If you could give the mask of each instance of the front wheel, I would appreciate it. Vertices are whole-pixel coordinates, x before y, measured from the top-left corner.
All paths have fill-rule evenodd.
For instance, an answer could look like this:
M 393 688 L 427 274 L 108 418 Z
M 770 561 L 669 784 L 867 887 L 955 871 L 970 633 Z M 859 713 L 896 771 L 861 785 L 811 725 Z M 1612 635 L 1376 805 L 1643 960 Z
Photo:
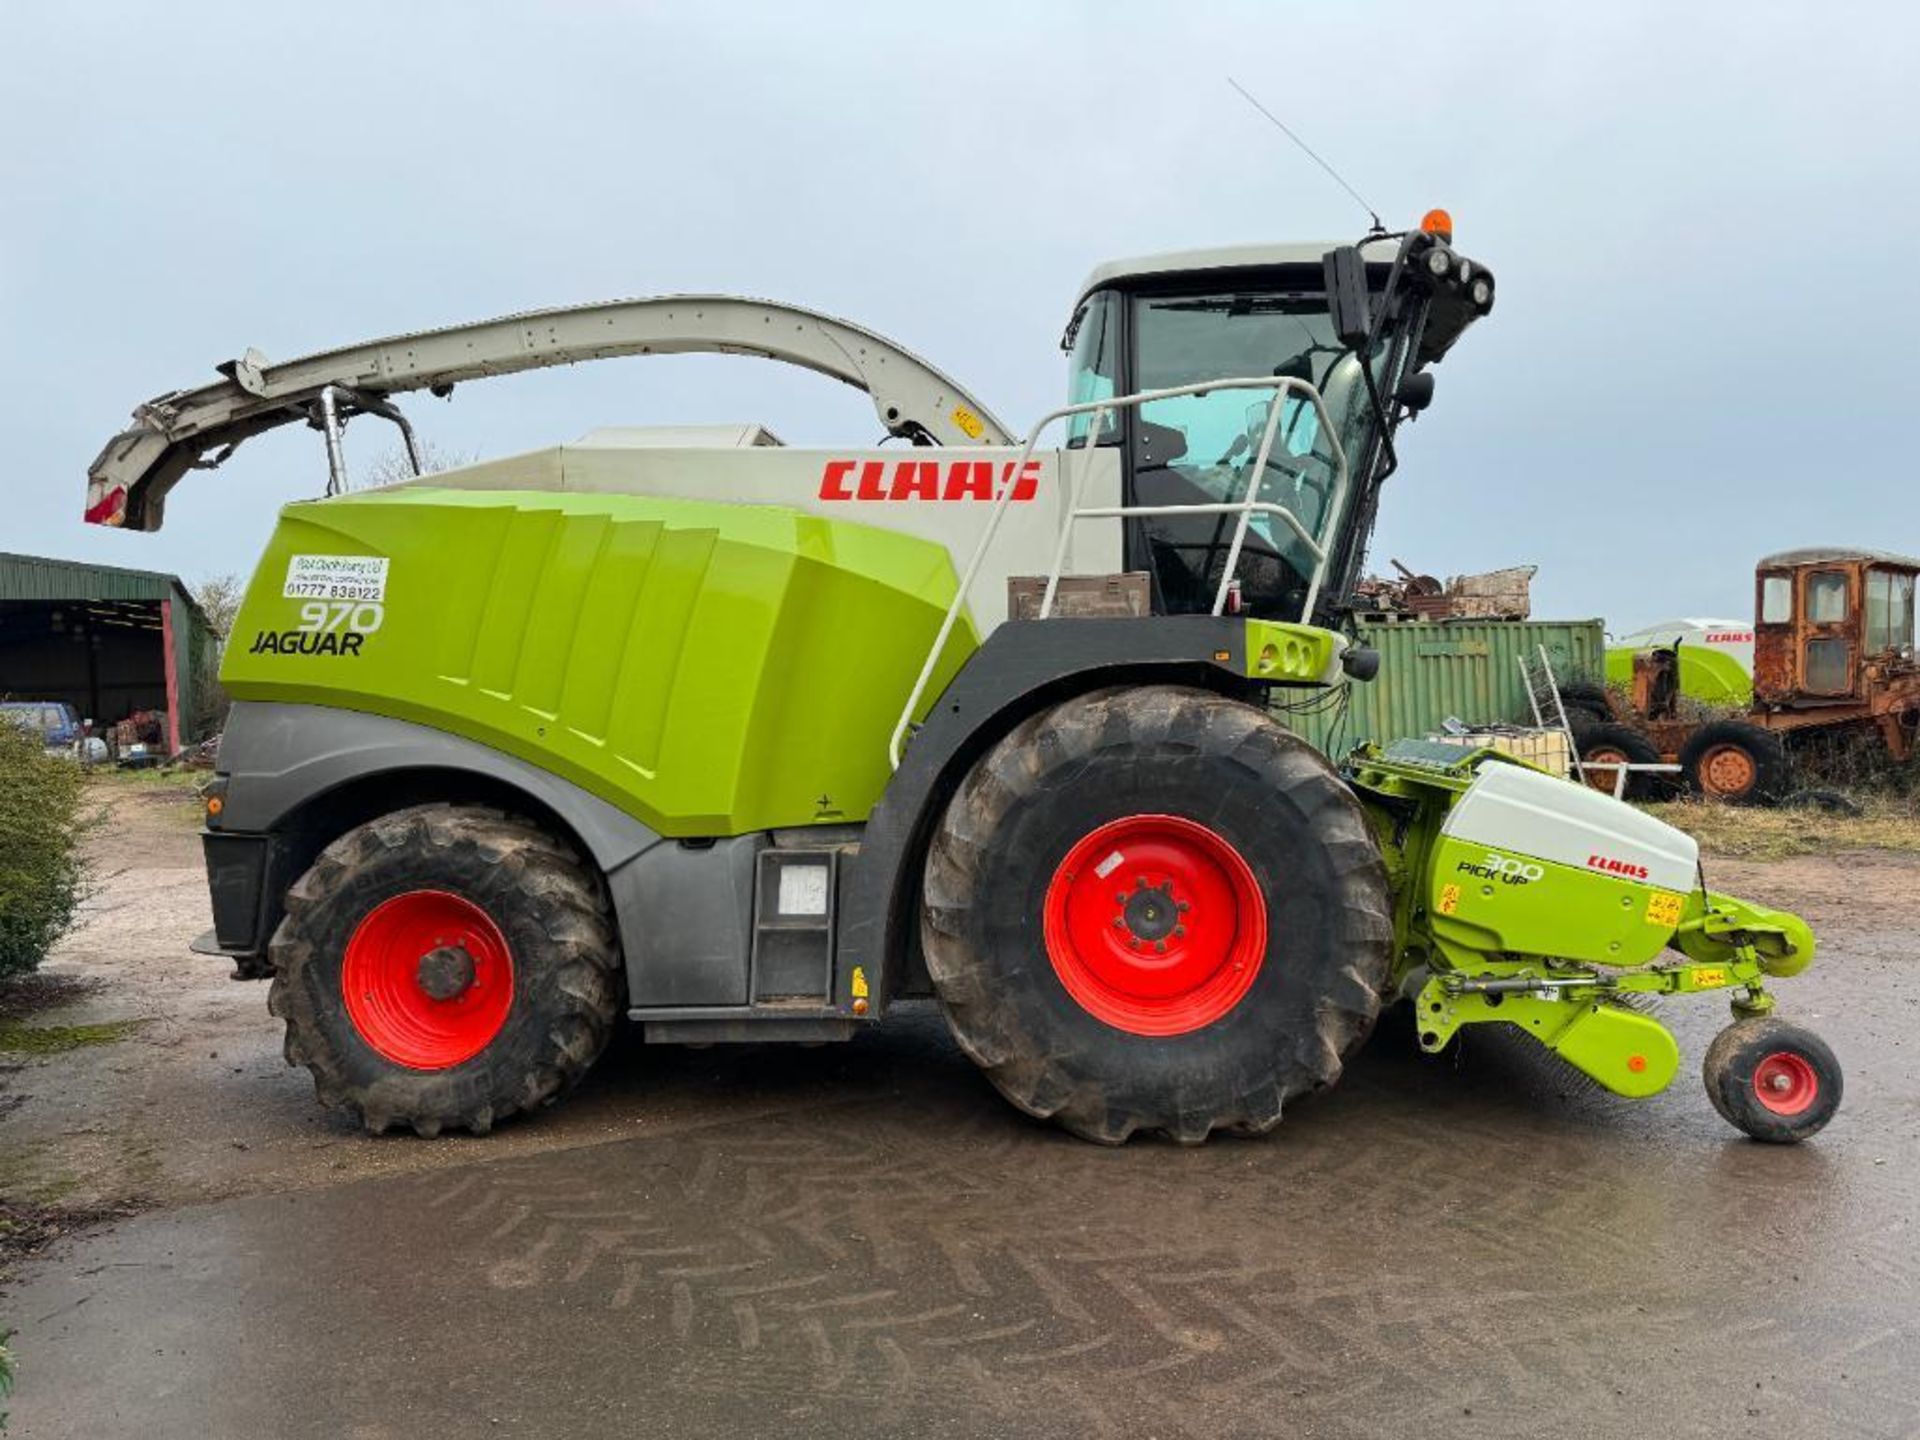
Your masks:
M 321 1101 L 347 1108 L 375 1133 L 402 1124 L 427 1137 L 453 1127 L 484 1134 L 500 1118 L 548 1103 L 577 1081 L 605 1046 L 622 1007 L 624 988 L 608 903 L 598 877 L 567 846 L 531 823 L 482 808 L 439 804 L 404 809 L 361 825 L 332 842 L 288 893 L 285 917 L 272 939 L 270 1009 L 286 1022 L 285 1058 L 310 1070 Z
M 1216 1128 L 1261 1133 L 1277 1123 L 1288 1100 L 1331 1084 L 1376 1017 L 1391 955 L 1390 897 L 1383 863 L 1357 801 L 1324 759 L 1260 710 L 1202 690 L 1155 686 L 1107 691 L 1069 701 L 1016 727 L 968 775 L 943 816 L 926 864 L 922 941 L 929 972 L 958 1042 L 1014 1105 L 1092 1140 L 1117 1144 L 1139 1129 L 1197 1144 Z
M 1703 1078 L 1709 1099 L 1721 1116 L 1752 1139 L 1772 1143 L 1794 1143 L 1814 1135 L 1830 1121 L 1841 1103 L 1843 1085 L 1841 1068 L 1831 1049 L 1810 1031 L 1769 1016 L 1739 1020 L 1718 1034 L 1703 1062 Z

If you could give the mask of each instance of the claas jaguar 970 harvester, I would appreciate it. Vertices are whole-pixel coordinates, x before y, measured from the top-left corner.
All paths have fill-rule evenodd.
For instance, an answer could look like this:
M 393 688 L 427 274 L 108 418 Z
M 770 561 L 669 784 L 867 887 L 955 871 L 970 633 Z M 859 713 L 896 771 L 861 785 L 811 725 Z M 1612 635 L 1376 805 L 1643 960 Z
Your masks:
M 1768 983 L 1810 963 L 1814 938 L 1799 918 L 1705 889 L 1695 842 L 1627 805 L 1504 757 L 1406 740 L 1328 760 L 1284 726 L 1285 710 L 1368 678 L 1379 661 L 1339 628 L 1403 422 L 1432 400 L 1432 370 L 1494 305 L 1494 274 L 1458 251 L 1441 211 L 1416 228 L 1341 246 L 1263 246 L 1165 255 L 1096 269 L 1067 324 L 1071 400 L 1018 440 L 974 396 L 912 353 L 858 326 L 779 303 L 687 296 L 567 308 L 383 340 L 276 365 L 250 351 L 212 384 L 149 401 L 90 469 L 88 520 L 155 530 L 170 487 L 263 430 L 297 421 L 323 432 L 331 475 L 325 499 L 287 505 L 244 598 L 223 663 L 233 705 L 205 808 L 214 929 L 198 945 L 267 980 L 290 1060 L 373 1130 L 476 1131 L 556 1099 L 588 1069 L 624 1016 L 657 1042 L 844 1041 L 908 998 L 936 996 L 959 1043 L 1014 1105 L 1096 1141 L 1268 1131 L 1290 1101 L 1334 1083 L 1387 1001 L 1412 1003 L 1421 1047 L 1438 1052 L 1466 1025 L 1510 1025 L 1622 1097 L 1660 1092 L 1680 1066 L 1677 1042 L 1636 1000 L 1726 990 L 1735 1015 L 1703 1062 L 1713 1105 L 1750 1136 L 1799 1140 L 1832 1116 L 1842 1076 L 1822 1041 L 1773 1017 Z M 407 426 L 393 396 L 588 358 L 697 351 L 772 357 L 866 390 L 892 446 L 792 449 L 757 427 L 602 430 L 572 443 L 353 492 L 345 485 L 342 426 L 370 414 Z

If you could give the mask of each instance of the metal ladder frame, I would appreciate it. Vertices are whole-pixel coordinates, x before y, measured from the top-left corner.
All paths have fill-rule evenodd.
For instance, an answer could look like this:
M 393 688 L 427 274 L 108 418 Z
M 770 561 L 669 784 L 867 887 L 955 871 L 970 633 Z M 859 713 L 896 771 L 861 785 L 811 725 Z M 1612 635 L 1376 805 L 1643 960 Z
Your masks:
M 1005 471 L 992 511 L 977 540 L 929 652 L 889 740 L 889 764 L 896 771 L 914 718 L 1008 507 L 1017 480 L 1032 457 L 1040 437 L 1054 424 L 1082 415 L 1091 415 L 1081 460 L 1068 483 L 1060 516 L 1060 530 L 1037 618 L 1049 619 L 1075 527 L 1080 520 L 1175 514 L 1218 514 L 1238 517 L 1210 614 L 1222 615 L 1231 592 L 1245 538 L 1254 514 L 1269 516 L 1287 524 L 1315 559 L 1300 618 L 1309 622 L 1327 569 L 1329 532 L 1345 505 L 1350 469 L 1336 429 L 1317 387 L 1294 376 L 1234 378 L 1141 392 L 1061 407 L 1043 416 L 1024 439 L 1019 461 Z M 1237 501 L 1151 506 L 1085 506 L 1080 503 L 1099 435 L 1109 413 L 1164 399 L 1203 395 L 1222 390 L 1267 390 L 1274 391 L 1244 495 Z M 1312 406 L 1334 462 L 1334 478 L 1316 535 L 1287 507 L 1258 499 L 1283 407 L 1281 400 L 1290 392 Z M 1063 451 L 1062 472 L 1067 471 L 1071 450 Z
M 1676 764 L 1606 761 L 1584 762 L 1580 756 L 1578 743 L 1570 725 L 1545 644 L 1536 644 L 1535 650 L 1547 697 L 1550 702 L 1554 723 L 1550 724 L 1541 701 L 1540 684 L 1524 650 L 1516 656 L 1521 672 L 1536 726 L 1541 729 L 1557 729 L 1567 737 L 1572 771 L 1579 783 L 1587 784 L 1586 769 L 1614 771 L 1613 797 L 1622 800 L 1630 772 L 1677 773 L 1683 768 Z

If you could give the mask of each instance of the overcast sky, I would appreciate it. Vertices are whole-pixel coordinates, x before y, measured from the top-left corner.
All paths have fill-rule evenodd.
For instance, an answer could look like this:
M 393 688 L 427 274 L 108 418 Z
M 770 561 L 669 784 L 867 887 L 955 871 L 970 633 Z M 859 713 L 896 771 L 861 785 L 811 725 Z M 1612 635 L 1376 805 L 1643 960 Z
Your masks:
M 277 359 L 374 336 L 546 305 L 680 290 L 769 295 L 848 317 L 900 340 L 955 375 L 1016 429 L 1061 400 L 1066 375 L 1056 344 L 1079 280 L 1098 260 L 1174 247 L 1353 237 L 1366 217 L 1224 83 L 1231 72 L 1336 163 L 1392 224 L 1449 206 L 1462 250 L 1496 270 L 1500 304 L 1439 368 L 1436 404 L 1406 435 L 1372 555 L 1441 574 L 1536 562 L 1536 614 L 1605 617 L 1617 632 L 1675 614 L 1750 614 L 1752 561 L 1769 550 L 1825 541 L 1920 551 L 1920 487 L 1910 456 L 1920 264 L 1903 252 L 1920 234 L 1920 12 L 1909 6 L 1068 3 L 885 4 L 130 4 L 0 0 L 0 458 L 0 548 L 205 575 L 251 567 L 279 505 L 324 483 L 318 438 L 294 427 L 248 444 L 227 468 L 183 480 L 159 535 L 109 533 L 80 524 L 86 465 L 139 400 L 202 382 L 250 345 Z M 865 397 L 825 379 L 746 359 L 628 360 L 491 382 L 410 406 L 424 435 L 447 449 L 496 455 L 573 437 L 599 424 L 760 420 L 793 444 L 873 441 Z M 363 465 L 391 443 L 377 422 L 361 421 L 348 446 Z

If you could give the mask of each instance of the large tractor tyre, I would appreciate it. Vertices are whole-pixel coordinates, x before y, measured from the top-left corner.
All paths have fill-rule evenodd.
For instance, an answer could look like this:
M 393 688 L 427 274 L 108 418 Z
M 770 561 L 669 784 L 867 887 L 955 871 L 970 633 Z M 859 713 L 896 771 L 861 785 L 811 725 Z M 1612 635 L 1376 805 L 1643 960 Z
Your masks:
M 1730 720 L 1710 723 L 1693 733 L 1681 750 L 1680 761 L 1687 786 L 1699 794 L 1733 804 L 1774 805 L 1791 790 L 1791 765 L 1786 751 L 1778 735 L 1745 721 Z
M 1622 723 L 1593 724 L 1580 732 L 1577 741 L 1582 765 L 1657 764 L 1663 760 L 1660 751 L 1645 735 Z M 1660 772 L 1627 772 L 1624 790 L 1615 791 L 1619 773 L 1615 768 L 1596 768 L 1582 771 L 1589 787 L 1611 795 L 1618 793 L 1628 800 L 1652 800 L 1668 798 L 1674 788 L 1670 777 Z
M 1612 702 L 1606 687 L 1596 682 L 1573 680 L 1559 685 L 1559 697 L 1570 727 L 1578 731 L 1614 721 Z
M 1200 690 L 1154 685 L 1077 697 L 1020 725 L 973 768 L 944 814 L 927 858 L 922 936 L 928 970 L 958 1042 L 1014 1105 L 1095 1142 L 1118 1144 L 1140 1129 L 1198 1144 L 1215 1128 L 1260 1134 L 1276 1125 L 1288 1100 L 1331 1085 L 1376 1018 L 1393 951 L 1389 888 L 1383 861 L 1358 803 L 1324 758 L 1258 709 Z
M 607 1043 L 625 1001 L 620 953 L 601 881 L 570 848 L 533 824 L 485 808 L 436 804 L 400 810 L 357 827 L 330 844 L 288 893 L 285 917 L 272 939 L 270 1009 L 286 1023 L 285 1059 L 310 1069 L 320 1100 L 352 1111 L 375 1134 L 399 1124 L 427 1137 L 453 1127 L 484 1134 L 501 1118 L 550 1103 L 579 1080 Z

